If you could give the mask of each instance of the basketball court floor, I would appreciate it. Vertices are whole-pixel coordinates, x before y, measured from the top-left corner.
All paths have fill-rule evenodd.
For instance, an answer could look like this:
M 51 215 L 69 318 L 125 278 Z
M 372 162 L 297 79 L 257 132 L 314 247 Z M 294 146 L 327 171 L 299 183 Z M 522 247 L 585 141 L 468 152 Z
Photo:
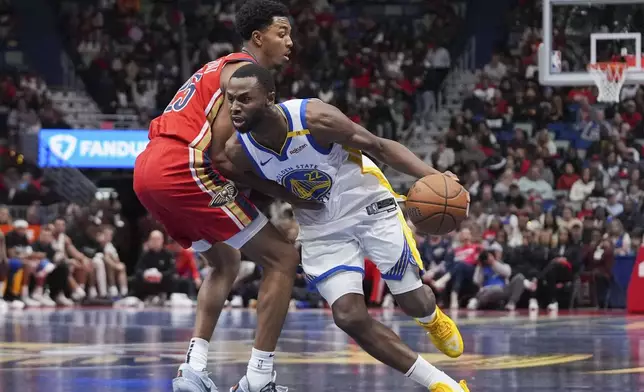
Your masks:
M 644 316 L 627 316 L 622 313 L 560 312 L 559 316 L 497 313 L 468 313 L 462 310 L 457 316 L 464 338 L 466 353 L 459 359 L 449 359 L 435 350 L 423 332 L 408 317 L 396 312 L 378 312 L 373 315 L 389 325 L 426 358 L 458 379 L 466 379 L 472 392 L 551 391 L 644 391 Z M 171 392 L 171 381 L 184 355 L 194 316 L 194 311 L 89 309 L 85 310 L 31 310 L 0 315 L 0 391 L 90 392 Z M 401 375 L 374 361 L 333 325 L 328 311 L 298 311 L 290 313 L 278 349 L 277 369 L 279 382 L 296 392 L 362 391 L 366 392 L 419 391 L 424 390 Z M 211 348 L 209 368 L 221 391 L 226 391 L 244 374 L 252 343 L 255 315 L 253 311 L 231 310 L 225 312 Z

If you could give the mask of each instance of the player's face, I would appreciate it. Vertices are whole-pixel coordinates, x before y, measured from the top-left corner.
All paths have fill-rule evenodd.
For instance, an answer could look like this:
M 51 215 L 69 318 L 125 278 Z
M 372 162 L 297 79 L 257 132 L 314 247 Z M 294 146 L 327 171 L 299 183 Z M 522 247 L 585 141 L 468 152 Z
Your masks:
M 275 17 L 272 24 L 267 29 L 262 32 L 262 51 L 269 60 L 273 67 L 278 67 L 289 61 L 289 57 L 293 43 L 290 35 L 291 33 L 291 26 L 288 18 L 282 17 Z
M 226 93 L 230 106 L 230 114 L 232 123 L 236 130 L 242 133 L 249 132 L 256 125 L 260 122 L 264 114 L 272 104 L 272 95 L 267 96 L 255 77 L 248 77 L 246 78 L 231 78 L 228 85 Z

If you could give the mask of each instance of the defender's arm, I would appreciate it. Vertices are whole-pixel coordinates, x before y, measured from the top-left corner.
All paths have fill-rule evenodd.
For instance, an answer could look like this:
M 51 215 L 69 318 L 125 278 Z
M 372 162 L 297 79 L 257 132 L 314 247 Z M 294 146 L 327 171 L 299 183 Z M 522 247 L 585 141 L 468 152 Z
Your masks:
M 247 156 L 237 138 L 235 133 L 226 143 L 223 154 L 219 154 L 215 159 L 217 167 L 226 177 L 236 182 L 242 183 L 258 191 L 274 198 L 279 199 L 301 208 L 317 209 L 322 207 L 322 203 L 300 199 L 274 181 L 266 180 L 259 177 L 254 171 L 252 163 Z

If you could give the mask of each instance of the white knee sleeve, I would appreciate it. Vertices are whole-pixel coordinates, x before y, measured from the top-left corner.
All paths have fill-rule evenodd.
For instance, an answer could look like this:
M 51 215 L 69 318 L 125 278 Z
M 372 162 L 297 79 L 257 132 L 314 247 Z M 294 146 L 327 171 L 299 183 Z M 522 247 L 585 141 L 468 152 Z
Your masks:
M 418 270 L 415 266 L 409 265 L 405 272 L 400 280 L 385 280 L 390 290 L 393 295 L 398 295 L 413 291 L 423 286 L 423 284 L 420 278 Z
M 357 294 L 364 295 L 363 288 L 363 276 L 360 272 L 352 271 L 343 271 L 334 274 L 323 280 L 318 282 L 316 286 L 321 296 L 327 301 L 330 307 L 338 299 L 347 294 L 353 293 Z

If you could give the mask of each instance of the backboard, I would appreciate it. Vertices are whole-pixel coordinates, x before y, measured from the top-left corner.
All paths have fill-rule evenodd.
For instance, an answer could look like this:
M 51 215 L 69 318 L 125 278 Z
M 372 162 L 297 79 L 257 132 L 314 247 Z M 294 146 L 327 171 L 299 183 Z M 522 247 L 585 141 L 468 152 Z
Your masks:
M 644 0 L 543 0 L 542 18 L 543 40 L 539 46 L 538 59 L 539 80 L 542 85 L 553 86 L 581 86 L 594 85 L 595 81 L 587 69 L 587 65 L 599 62 L 620 60 L 627 56 L 632 64 L 626 70 L 625 84 L 644 84 L 644 71 L 642 67 L 642 43 L 640 15 L 644 15 Z M 561 69 L 560 62 L 571 56 L 576 55 L 574 63 L 567 69 Z M 556 31 L 565 37 L 565 46 L 561 49 L 554 43 Z M 620 12 L 615 12 L 617 8 L 621 8 Z

